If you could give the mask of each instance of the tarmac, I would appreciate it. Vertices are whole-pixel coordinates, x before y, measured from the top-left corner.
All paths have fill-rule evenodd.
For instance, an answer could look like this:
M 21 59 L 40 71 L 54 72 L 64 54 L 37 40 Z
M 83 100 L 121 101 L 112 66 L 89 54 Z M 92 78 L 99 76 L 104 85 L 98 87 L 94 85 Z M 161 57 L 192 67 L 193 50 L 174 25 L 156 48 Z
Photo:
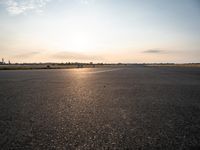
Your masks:
M 109 68 L 97 68 L 46 70 L 30 70 L 0 71 L 0 145 L 1 149 L 93 149 L 165 149 L 173 150 L 192 149 L 200 149 L 200 68 L 186 67 L 160 67 L 130 66 L 129 67 Z

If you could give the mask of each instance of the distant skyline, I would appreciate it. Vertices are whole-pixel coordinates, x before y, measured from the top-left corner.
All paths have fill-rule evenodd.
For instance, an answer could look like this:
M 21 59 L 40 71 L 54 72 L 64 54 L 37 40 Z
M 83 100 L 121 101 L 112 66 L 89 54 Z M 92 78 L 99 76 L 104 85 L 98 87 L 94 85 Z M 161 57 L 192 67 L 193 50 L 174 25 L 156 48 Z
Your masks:
M 4 58 L 13 62 L 89 62 L 104 62 L 111 63 L 115 62 L 130 63 L 163 63 L 167 62 L 178 63 L 200 63 L 200 0 L 0 0 L 0 58 Z

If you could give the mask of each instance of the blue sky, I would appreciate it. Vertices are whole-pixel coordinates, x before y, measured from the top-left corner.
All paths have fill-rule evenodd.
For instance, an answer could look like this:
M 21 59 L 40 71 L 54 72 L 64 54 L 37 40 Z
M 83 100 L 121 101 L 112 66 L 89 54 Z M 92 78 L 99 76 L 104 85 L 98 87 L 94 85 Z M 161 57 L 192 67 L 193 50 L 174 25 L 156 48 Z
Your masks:
M 15 62 L 44 62 L 53 61 L 58 62 L 75 61 L 86 62 L 90 61 L 99 62 L 174 62 L 180 63 L 189 62 L 199 62 L 200 58 L 200 0 L 107 0 L 0 0 L 0 56 Z

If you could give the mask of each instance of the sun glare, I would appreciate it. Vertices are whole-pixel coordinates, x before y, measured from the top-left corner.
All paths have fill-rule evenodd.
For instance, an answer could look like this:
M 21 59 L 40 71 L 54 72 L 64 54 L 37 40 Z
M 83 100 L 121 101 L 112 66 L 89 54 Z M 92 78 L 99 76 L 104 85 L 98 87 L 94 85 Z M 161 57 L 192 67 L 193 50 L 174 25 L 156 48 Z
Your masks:
M 94 49 L 94 43 L 93 45 L 94 41 L 91 39 L 93 38 L 87 35 L 88 34 L 80 33 L 76 33 L 72 35 L 71 34 L 71 38 L 69 40 L 68 46 L 69 48 L 75 50 L 73 51 L 81 52 L 90 51 L 93 47 Z

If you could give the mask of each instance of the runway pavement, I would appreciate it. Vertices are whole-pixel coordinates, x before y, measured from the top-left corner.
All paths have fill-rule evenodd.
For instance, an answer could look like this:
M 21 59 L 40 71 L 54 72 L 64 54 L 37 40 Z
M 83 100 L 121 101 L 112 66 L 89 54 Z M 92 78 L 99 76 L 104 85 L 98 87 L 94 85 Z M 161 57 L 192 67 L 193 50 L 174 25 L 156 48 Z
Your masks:
M 187 149 L 200 149 L 200 68 L 178 67 L 159 67 L 129 66 L 120 68 L 101 68 L 79 69 L 53 70 L 32 70 L 0 71 L 0 149 L 102 149 L 172 149 L 176 150 Z

